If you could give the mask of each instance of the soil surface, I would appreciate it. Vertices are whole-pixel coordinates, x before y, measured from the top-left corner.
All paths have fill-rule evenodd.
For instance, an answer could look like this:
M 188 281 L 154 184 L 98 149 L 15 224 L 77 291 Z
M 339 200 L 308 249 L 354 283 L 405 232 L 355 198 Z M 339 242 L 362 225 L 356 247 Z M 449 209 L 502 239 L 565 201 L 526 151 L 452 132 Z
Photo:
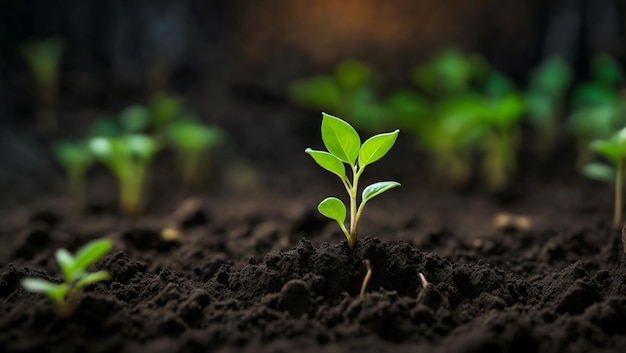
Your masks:
M 522 150 L 521 173 L 510 191 L 492 196 L 477 186 L 454 191 L 431 188 L 425 159 L 414 151 L 410 136 L 402 135 L 390 156 L 370 167 L 363 181 L 398 180 L 402 185 L 368 204 L 363 217 L 359 242 L 351 250 L 334 222 L 317 214 L 316 204 L 327 195 L 344 196 L 338 179 L 317 167 L 303 151 L 307 147 L 320 148 L 319 117 L 282 107 L 282 102 L 266 104 L 239 97 L 229 114 L 239 119 L 222 118 L 226 129 L 232 132 L 230 145 L 214 163 L 214 181 L 196 195 L 179 192 L 172 156 L 165 155 L 153 165 L 152 195 L 146 216 L 128 220 L 116 211 L 115 185 L 105 170 L 95 169 L 90 176 L 89 208 L 77 216 L 62 193 L 61 175 L 54 178 L 48 190 L 8 207 L 0 219 L 0 352 L 309 352 L 328 351 L 521 352 L 622 352 L 626 344 L 626 264 L 619 232 L 610 228 L 612 187 L 584 180 L 573 171 L 571 153 L 543 163 Z M 53 256 L 59 246 L 74 251 L 89 240 L 107 236 L 114 241 L 114 250 L 92 268 L 109 270 L 112 280 L 86 287 L 72 317 L 58 318 L 44 296 L 25 292 L 19 284 L 23 277 L 39 277 L 54 281 L 62 280 Z M 363 299 L 358 296 L 366 270 L 364 259 L 371 262 L 372 276 Z M 179 239 L 164 239 L 163 232 L 177 232 Z M 425 288 L 419 274 L 429 283 Z

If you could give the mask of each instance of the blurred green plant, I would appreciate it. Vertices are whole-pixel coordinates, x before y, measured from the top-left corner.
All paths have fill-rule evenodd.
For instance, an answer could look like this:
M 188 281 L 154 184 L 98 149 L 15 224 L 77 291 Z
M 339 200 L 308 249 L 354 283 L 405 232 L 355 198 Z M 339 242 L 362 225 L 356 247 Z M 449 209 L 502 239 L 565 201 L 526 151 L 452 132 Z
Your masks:
M 569 129 L 576 139 L 578 154 L 577 166 L 581 169 L 593 158 L 593 152 L 588 148 L 590 141 L 607 138 L 620 128 L 626 125 L 626 106 L 623 95 L 624 76 L 618 63 L 608 55 L 597 55 L 592 62 L 591 71 L 591 81 L 577 85 L 573 93 L 572 104 L 572 112 L 568 124 Z
M 189 188 L 198 188 L 204 179 L 209 176 L 210 171 L 209 167 L 211 159 L 211 153 L 214 148 L 224 140 L 224 134 L 221 129 L 200 123 L 195 116 L 187 116 L 187 117 L 171 122 L 168 127 L 167 134 L 169 145 L 173 147 L 177 152 L 184 185 Z
M 524 110 L 524 103 L 520 94 L 509 79 L 489 66 L 479 55 L 464 55 L 450 48 L 414 70 L 413 78 L 417 86 L 428 98 L 414 92 L 401 91 L 392 95 L 385 101 L 387 109 L 400 127 L 415 135 L 419 145 L 431 154 L 433 161 L 433 180 L 442 185 L 456 187 L 466 185 L 473 175 L 473 162 L 479 155 L 482 161 L 483 179 L 489 189 L 498 191 L 506 187 L 515 170 L 519 135 L 519 122 Z
M 624 170 L 624 161 L 626 158 L 626 128 L 623 128 L 608 138 L 595 140 L 591 143 L 589 147 L 591 151 L 603 157 L 609 164 L 598 162 L 591 162 L 586 165 L 583 170 L 584 174 L 593 179 L 615 184 L 613 227 L 617 228 L 622 224 L 623 192 Z
M 386 127 L 388 123 L 384 108 L 378 100 L 377 95 L 378 86 L 375 75 L 371 68 L 364 63 L 354 60 L 345 60 L 337 65 L 333 75 L 320 75 L 295 81 L 289 88 L 289 94 L 293 102 L 298 105 L 313 110 L 325 110 L 341 116 L 357 126 L 369 131 L 376 131 Z
M 87 143 L 94 156 L 98 158 L 105 166 L 107 166 L 118 180 L 120 196 L 119 195 L 120 207 L 123 213 L 130 216 L 135 216 L 142 213 L 145 203 L 144 193 L 146 188 L 149 164 L 160 147 L 153 138 L 147 135 L 135 134 L 128 134 L 115 137 L 94 137 Z
M 58 98 L 60 66 L 63 52 L 63 45 L 60 39 L 53 38 L 44 40 L 32 40 L 25 43 L 20 47 L 20 51 L 31 73 L 35 82 L 37 99 L 37 127 L 39 131 L 46 134 L 53 132 L 57 129 L 57 123 L 56 111 Z
M 76 297 L 83 287 L 92 284 L 110 279 L 110 274 L 106 271 L 88 272 L 88 267 L 95 262 L 107 254 L 112 249 L 112 242 L 108 239 L 99 239 L 88 243 L 80 249 L 73 255 L 65 249 L 58 249 L 55 254 L 56 260 L 63 274 L 64 282 L 60 284 L 52 283 L 42 279 L 36 278 L 24 278 L 21 282 L 22 286 L 29 292 L 42 293 L 51 300 L 55 307 L 57 314 L 62 317 L 67 317 L 73 313 L 76 303 Z
M 436 96 L 443 96 L 470 91 L 473 89 L 473 85 L 482 81 L 489 72 L 489 67 L 485 60 L 479 55 L 475 54 L 465 54 L 455 48 L 449 48 L 441 51 L 428 61 L 416 68 L 413 73 L 413 79 L 421 89 L 430 94 Z
M 548 58 L 544 61 L 531 73 L 528 87 L 525 96 L 526 113 L 527 121 L 535 130 L 537 138 L 534 144 L 539 155 L 544 157 L 553 150 L 561 131 L 560 117 L 564 112 L 564 99 L 572 80 L 572 73 L 570 68 L 561 57 L 555 56 Z
M 84 210 L 86 202 L 85 191 L 85 182 L 87 172 L 94 162 L 92 154 L 86 144 L 82 141 L 75 141 L 65 140 L 54 145 L 54 155 L 65 170 L 68 183 L 68 190 L 74 201 L 76 209 L 80 212 Z
M 318 209 L 321 214 L 336 221 L 347 239 L 349 246 L 353 247 L 357 240 L 358 224 L 364 207 L 369 200 L 393 188 L 400 186 L 399 182 L 391 181 L 378 182 L 368 186 L 363 190 L 360 204 L 357 204 L 358 190 L 358 182 L 366 167 L 384 157 L 394 145 L 400 130 L 388 133 L 378 134 L 361 143 L 360 137 L 354 128 L 348 123 L 338 118 L 322 112 L 321 134 L 323 142 L 328 151 L 319 151 L 309 148 L 305 150 L 315 161 L 318 165 L 336 175 L 340 178 L 350 198 L 350 231 L 344 226 L 347 211 L 344 203 L 336 197 L 329 197 L 325 199 L 318 205 Z M 346 174 L 346 163 L 352 171 L 352 181 Z

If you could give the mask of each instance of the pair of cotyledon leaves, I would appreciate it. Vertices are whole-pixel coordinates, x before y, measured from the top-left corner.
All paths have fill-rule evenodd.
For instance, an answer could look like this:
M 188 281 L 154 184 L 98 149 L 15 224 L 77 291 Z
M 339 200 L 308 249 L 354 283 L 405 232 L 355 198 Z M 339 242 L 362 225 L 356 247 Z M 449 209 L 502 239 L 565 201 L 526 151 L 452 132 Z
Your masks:
M 305 152 L 309 154 L 321 167 L 337 175 L 350 189 L 352 185 L 346 174 L 346 169 L 344 163 L 357 170 L 361 170 L 368 165 L 377 161 L 387 154 L 394 144 L 397 138 L 399 130 L 388 133 L 378 134 L 368 139 L 362 144 L 359 136 L 355 129 L 345 121 L 323 112 L 323 117 L 321 129 L 322 140 L 328 151 L 319 151 L 307 148 Z M 333 197 L 329 197 L 321 202 L 317 209 L 325 216 L 335 220 L 342 225 L 345 221 L 346 209 L 342 201 Z M 371 184 L 363 190 L 360 208 L 372 198 L 392 188 L 401 185 L 394 181 L 384 181 Z
M 62 305 L 67 299 L 67 294 L 70 289 L 75 293 L 86 285 L 110 279 L 109 273 L 105 271 L 100 271 L 91 273 L 87 272 L 87 268 L 94 262 L 106 255 L 112 249 L 112 242 L 108 239 L 99 239 L 89 243 L 77 251 L 74 256 L 65 249 L 58 249 L 55 254 L 57 262 L 63 274 L 64 279 L 64 283 L 58 284 L 53 283 L 37 278 L 25 278 L 22 282 L 23 287 L 30 292 L 41 293 L 45 294 L 49 299 L 58 305 Z

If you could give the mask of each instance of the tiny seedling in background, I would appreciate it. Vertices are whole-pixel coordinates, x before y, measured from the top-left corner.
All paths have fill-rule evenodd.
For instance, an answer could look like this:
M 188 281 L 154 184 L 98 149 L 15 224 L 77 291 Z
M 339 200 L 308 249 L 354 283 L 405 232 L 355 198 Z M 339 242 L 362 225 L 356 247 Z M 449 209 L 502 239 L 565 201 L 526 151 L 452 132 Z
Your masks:
M 63 141 L 54 146 L 55 155 L 60 164 L 64 167 L 68 181 L 68 190 L 74 199 L 77 210 L 80 211 L 84 210 L 85 204 L 85 186 L 86 174 L 88 170 L 93 163 L 93 157 L 89 149 L 84 142 Z
M 35 82 L 38 102 L 37 107 L 37 123 L 39 131 L 45 133 L 54 132 L 57 128 L 56 108 L 58 97 L 58 78 L 60 70 L 60 66 L 63 50 L 63 45 L 59 39 L 48 39 L 40 41 L 29 41 L 21 46 L 21 53 L 26 62 Z
M 154 139 L 146 135 L 132 134 L 115 137 L 95 137 L 89 141 L 89 147 L 93 154 L 104 164 L 109 168 L 118 180 L 120 193 L 120 206 L 124 214 L 132 216 L 140 214 L 143 210 L 145 201 L 144 196 L 148 175 L 148 168 L 151 161 L 158 149 L 158 146 Z
M 364 63 L 354 60 L 345 60 L 338 64 L 333 75 L 320 75 L 295 81 L 290 87 L 290 97 L 296 104 L 316 111 L 322 109 L 341 116 L 356 126 L 371 131 L 375 131 L 385 127 L 387 115 L 384 106 L 377 99 L 377 80 L 371 68 Z
M 560 116 L 563 112 L 564 105 L 563 102 L 566 92 L 571 82 L 572 76 L 570 68 L 562 58 L 556 56 L 548 58 L 538 67 L 531 74 L 528 90 L 525 95 L 525 101 L 527 113 L 527 120 L 536 132 L 537 140 L 535 145 L 538 153 L 544 156 L 552 151 L 557 141 L 560 131 Z
M 393 146 L 397 138 L 399 130 L 388 133 L 378 134 L 368 139 L 362 145 L 359 135 L 350 124 L 338 118 L 322 112 L 323 117 L 321 128 L 321 133 L 323 142 L 328 151 L 319 151 L 308 148 L 304 150 L 323 168 L 338 176 L 341 180 L 350 198 L 350 231 L 345 227 L 346 207 L 342 201 L 334 197 L 329 197 L 325 199 L 318 205 L 318 209 L 321 214 L 337 222 L 348 241 L 349 247 L 353 247 L 357 240 L 358 223 L 364 207 L 368 201 L 388 190 L 401 185 L 394 181 L 377 182 L 368 186 L 363 190 L 361 200 L 357 208 L 358 186 L 359 180 L 366 167 L 382 158 Z M 347 177 L 345 163 L 352 172 L 352 179 Z
M 76 304 L 76 297 L 80 290 L 87 285 L 103 281 L 110 280 L 109 272 L 101 271 L 91 273 L 87 271 L 89 266 L 107 254 L 112 249 L 112 242 L 108 239 L 99 239 L 86 244 L 73 255 L 65 249 L 58 249 L 55 254 L 57 262 L 63 274 L 64 282 L 60 284 L 52 283 L 42 279 L 36 278 L 24 278 L 21 283 L 27 291 L 37 293 L 43 293 L 52 301 L 59 316 L 66 317 L 72 313 Z
M 224 134 L 220 129 L 205 125 L 193 119 L 182 119 L 170 123 L 167 131 L 168 143 L 177 151 L 184 184 L 188 187 L 193 188 L 199 187 L 209 171 L 208 164 L 209 166 L 212 150 L 224 140 Z
M 572 101 L 572 112 L 568 126 L 576 139 L 578 154 L 577 166 L 581 170 L 593 157 L 593 153 L 588 147 L 590 142 L 597 139 L 604 139 L 609 137 L 616 131 L 626 124 L 626 106 L 619 87 L 624 84 L 624 77 L 618 63 L 608 55 L 599 55 L 593 59 L 591 70 L 592 80 L 578 85 L 574 89 Z
M 616 228 L 620 226 L 622 221 L 622 213 L 623 203 L 622 198 L 623 190 L 624 168 L 624 161 L 626 158 L 626 127 L 609 138 L 601 140 L 595 140 L 590 145 L 591 150 L 601 156 L 608 161 L 610 165 L 598 162 L 593 162 L 586 165 L 584 169 L 584 174 L 591 178 L 602 181 L 614 183 L 615 185 L 613 226 Z
M 519 122 L 525 109 L 524 101 L 522 97 L 515 89 L 513 85 L 506 77 L 501 74 L 494 72 L 487 81 L 484 99 L 484 108 L 479 121 L 483 125 L 486 132 L 483 138 L 482 162 L 484 183 L 491 191 L 499 191 L 505 188 L 516 171 L 517 161 L 517 150 L 519 142 Z

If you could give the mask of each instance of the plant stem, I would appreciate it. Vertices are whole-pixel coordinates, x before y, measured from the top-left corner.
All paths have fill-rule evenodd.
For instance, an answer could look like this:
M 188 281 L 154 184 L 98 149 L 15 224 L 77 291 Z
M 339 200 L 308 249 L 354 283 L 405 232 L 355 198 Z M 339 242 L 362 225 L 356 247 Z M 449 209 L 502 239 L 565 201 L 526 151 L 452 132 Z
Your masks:
M 357 206 L 358 184 L 359 179 L 364 169 L 359 167 L 355 165 L 356 166 L 352 166 L 353 176 L 353 181 L 351 187 L 349 191 L 350 197 L 350 214 L 351 218 L 350 227 L 350 235 L 349 244 L 352 249 L 357 239 L 358 223 L 360 216 L 361 210 L 357 211 Z
M 615 228 L 619 227 L 621 223 L 622 209 L 622 204 L 623 182 L 623 158 L 619 157 L 617 161 L 617 172 L 615 184 L 615 195 L 614 216 L 613 225 Z

